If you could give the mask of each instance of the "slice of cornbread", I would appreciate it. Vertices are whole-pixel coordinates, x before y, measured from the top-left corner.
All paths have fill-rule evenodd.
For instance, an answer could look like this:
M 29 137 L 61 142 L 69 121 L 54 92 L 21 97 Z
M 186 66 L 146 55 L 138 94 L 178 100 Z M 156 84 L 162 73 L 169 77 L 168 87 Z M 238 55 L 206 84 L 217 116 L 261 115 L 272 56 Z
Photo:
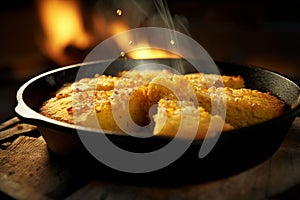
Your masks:
M 73 116 L 68 111 L 71 106 L 72 108 L 72 97 L 73 96 L 69 95 L 63 98 L 59 98 L 53 97 L 46 101 L 41 107 L 39 111 L 40 113 L 41 114 L 47 117 L 60 121 L 72 124 L 74 123 L 73 120 Z
M 264 93 L 260 91 L 243 88 L 239 89 L 227 88 L 229 87 L 221 88 L 212 87 L 208 89 L 194 88 L 198 99 L 199 105 L 209 112 L 212 112 L 212 104 L 216 112 L 218 112 L 218 106 L 219 102 L 226 102 L 226 121 L 232 125 L 236 128 L 246 127 L 247 126 L 263 122 L 276 117 L 282 114 L 284 110 L 285 103 L 271 94 L 269 91 Z
M 114 132 L 132 131 L 136 128 L 135 123 L 139 126 L 147 125 L 149 121 L 148 111 L 149 107 L 147 93 L 147 87 L 141 86 L 142 87 L 137 87 L 123 79 L 119 82 L 120 79 L 117 80 L 113 78 L 110 81 L 109 78 L 103 76 L 104 80 L 100 81 L 106 83 L 103 87 L 97 86 L 97 88 L 91 86 L 91 81 L 88 81 L 87 87 L 83 86 L 82 81 L 80 85 L 81 89 L 75 90 L 72 87 L 78 86 L 78 82 L 64 85 L 56 94 L 56 96 L 49 99 L 40 107 L 40 113 L 50 118 L 69 123 L 93 128 L 97 128 Z M 117 88 L 110 89 L 112 84 Z
M 177 133 L 179 133 L 178 137 L 189 139 L 203 139 L 208 134 L 207 136 L 212 137 L 221 132 L 221 131 L 230 130 L 234 129 L 234 127 L 227 123 L 225 123 L 223 118 L 217 115 L 212 116 L 211 114 L 207 112 L 201 107 L 195 106 L 193 102 L 162 99 L 158 103 L 157 113 L 153 116 L 155 123 L 154 131 L 154 135 L 163 136 L 175 137 Z
M 269 92 L 264 93 L 257 90 L 254 90 L 243 88 L 238 89 L 226 87 L 212 86 L 208 88 L 202 84 L 204 80 L 199 80 L 195 77 L 199 75 L 191 75 L 188 79 L 186 75 L 185 77 L 187 81 L 184 81 L 182 76 L 175 75 L 171 78 L 163 77 L 155 77 L 150 83 L 148 89 L 148 95 L 150 100 L 155 103 L 162 98 L 182 100 L 188 100 L 193 97 L 193 93 L 197 96 L 198 104 L 210 113 L 222 115 L 226 110 L 226 121 L 236 128 L 238 128 L 260 123 L 278 116 L 282 114 L 285 103 L 273 95 Z M 227 81 L 226 85 L 232 85 L 235 87 L 240 87 L 243 85 L 243 81 L 239 76 L 237 79 L 226 77 Z M 189 89 L 188 84 L 192 87 L 193 91 L 192 93 Z
M 187 80 L 184 76 L 180 75 L 173 74 L 172 76 L 158 76 L 152 79 L 153 80 L 149 83 L 148 90 L 148 95 L 149 99 L 152 104 L 156 104 L 159 100 L 163 98 L 170 99 L 176 99 L 180 101 L 197 101 L 197 99 L 194 91 L 193 88 L 188 79 Z

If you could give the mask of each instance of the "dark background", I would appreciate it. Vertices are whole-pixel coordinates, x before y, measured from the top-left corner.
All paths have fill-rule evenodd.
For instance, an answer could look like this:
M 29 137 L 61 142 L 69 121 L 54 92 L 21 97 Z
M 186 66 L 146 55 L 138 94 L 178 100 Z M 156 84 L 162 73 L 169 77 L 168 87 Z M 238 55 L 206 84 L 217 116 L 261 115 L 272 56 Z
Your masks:
M 172 15 L 183 15 L 188 21 L 188 29 L 192 37 L 202 45 L 215 61 L 216 60 L 242 64 L 250 64 L 273 70 L 299 81 L 300 77 L 299 66 L 300 68 L 300 13 L 297 9 L 296 3 L 292 3 L 287 1 L 223 1 L 169 0 L 168 2 L 169 9 Z M 41 27 L 35 1 L 2 1 L 0 9 L 0 42 L 1 46 L 0 51 L 0 123 L 14 116 L 14 108 L 16 104 L 15 96 L 18 88 L 28 79 L 42 72 L 61 66 L 42 52 L 37 40 Z M 81 2 L 83 11 L 84 9 L 86 14 L 95 1 L 90 0 Z M 79 56 L 65 64 L 72 64 L 77 62 L 80 57 L 80 51 L 75 51 L 76 53 L 71 55 Z

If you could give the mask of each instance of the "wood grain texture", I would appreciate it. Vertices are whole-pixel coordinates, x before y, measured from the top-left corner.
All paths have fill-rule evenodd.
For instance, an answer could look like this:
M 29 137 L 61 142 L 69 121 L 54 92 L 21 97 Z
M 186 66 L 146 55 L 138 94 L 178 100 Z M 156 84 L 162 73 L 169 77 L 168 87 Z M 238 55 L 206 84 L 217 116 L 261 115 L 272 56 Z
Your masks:
M 1 124 L 0 125 L 0 131 L 2 131 L 2 130 L 7 128 L 13 125 L 18 123 L 19 122 L 20 122 L 19 118 L 15 117 L 6 121 Z
M 63 159 L 59 159 L 49 151 L 43 138 L 35 133 L 36 129 L 30 125 L 25 125 L 20 122 L 15 123 L 13 126 L 9 125 L 0 132 L 0 143 L 1 147 L 6 147 L 0 150 L 0 188 L 1 192 L 15 199 L 105 199 L 176 199 L 263 199 L 299 199 L 300 195 L 300 118 L 296 118 L 287 136 L 278 150 L 272 157 L 260 164 L 250 169 L 226 178 L 205 182 L 189 184 L 173 187 L 148 186 L 116 182 L 103 179 L 93 175 L 93 171 L 81 171 L 81 168 L 71 168 L 65 163 Z M 18 129 L 19 124 L 26 128 Z
M 27 187 L 19 183 L 12 180 L 11 180 L 10 176 L 6 174 L 0 173 L 0 189 L 1 191 L 5 191 L 6 194 L 13 198 L 17 199 L 21 199 L 28 200 L 26 199 L 37 200 L 45 200 L 50 199 L 50 198 L 38 192 L 31 187 Z
M 46 195 L 54 190 L 64 183 L 69 177 L 69 173 L 62 166 L 58 165 L 55 161 L 51 159 L 48 149 L 44 140 L 41 136 L 37 138 L 30 137 L 26 136 L 19 136 L 5 151 L 5 153 L 1 153 L 0 158 L 0 173 L 5 174 L 10 180 L 19 184 L 26 188 L 30 188 L 36 193 Z
M 4 142 L 3 141 L 15 140 L 14 139 L 21 135 L 25 135 L 26 133 L 30 133 L 28 134 L 33 135 L 34 133 L 38 134 L 36 128 L 36 126 L 28 124 L 22 123 L 17 124 L 17 125 L 2 131 L 1 130 L 0 141 Z
M 98 180 L 94 180 L 68 197 L 68 199 L 119 199 L 121 195 L 124 199 L 207 199 L 243 199 L 247 200 L 260 199 L 276 199 L 277 196 L 300 183 L 300 118 L 297 118 L 294 123 L 281 148 L 269 159 L 259 165 L 248 170 L 224 179 L 204 183 L 187 185 L 182 187 L 168 188 L 142 187 L 108 183 L 104 184 Z M 295 198 L 300 197 L 300 196 L 295 196 Z

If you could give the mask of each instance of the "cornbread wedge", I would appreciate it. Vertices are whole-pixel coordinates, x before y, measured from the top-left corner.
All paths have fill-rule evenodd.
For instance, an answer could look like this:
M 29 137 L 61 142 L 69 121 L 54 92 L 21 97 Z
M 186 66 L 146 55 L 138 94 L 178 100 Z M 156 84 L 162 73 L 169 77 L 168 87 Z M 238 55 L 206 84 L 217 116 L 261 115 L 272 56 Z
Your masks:
M 149 123 L 149 119 L 148 112 L 149 106 L 147 94 L 147 88 L 142 86 L 135 89 L 125 89 L 113 90 L 113 93 L 109 96 L 109 100 L 105 102 L 102 102 L 102 98 L 96 98 L 96 111 L 99 122 L 103 123 L 103 126 L 108 120 L 115 121 L 117 125 L 122 132 L 135 131 L 141 126 L 147 125 Z M 108 106 L 109 110 L 102 109 L 104 105 Z M 111 119 L 105 118 L 109 113 Z M 110 130 L 109 128 L 105 130 Z
M 175 137 L 178 132 L 184 134 L 177 137 L 182 137 L 188 139 L 204 139 L 206 135 L 210 137 L 214 136 L 219 132 L 227 130 L 231 130 L 235 128 L 229 124 L 224 122 L 224 119 L 217 115 L 212 116 L 211 114 L 207 112 L 201 107 L 195 107 L 194 102 L 171 100 L 161 99 L 158 103 L 157 113 L 153 116 L 155 123 L 154 132 L 153 130 L 154 135 L 163 136 Z
M 72 86 L 68 84 L 64 86 L 62 90 L 54 97 L 45 102 L 40 109 L 40 113 L 50 118 L 69 123 L 93 128 L 97 128 L 114 132 L 134 131 L 136 124 L 139 126 L 143 126 L 149 123 L 148 109 L 149 107 L 147 96 L 147 87 L 127 88 L 125 87 L 121 89 L 106 90 L 88 90 L 69 93 L 61 93 L 64 91 L 70 91 Z
M 285 103 L 269 93 L 264 93 L 257 90 L 253 90 L 244 88 L 237 89 L 226 87 L 218 87 L 212 86 L 208 88 L 201 83 L 201 80 L 196 79 L 197 75 L 184 76 L 189 80 L 188 82 L 184 81 L 181 76 L 174 75 L 172 78 L 162 77 L 155 77 L 149 85 L 148 90 L 149 99 L 153 102 L 157 101 L 162 98 L 165 97 L 169 99 L 178 99 L 177 97 L 182 98 L 179 100 L 189 100 L 193 93 L 189 90 L 187 84 L 191 85 L 197 97 L 197 100 L 200 106 L 210 113 L 212 112 L 212 106 L 213 104 L 215 114 L 224 113 L 222 109 L 226 109 L 226 121 L 236 128 L 244 127 L 266 121 L 282 114 Z M 233 85 L 236 87 L 242 86 L 243 82 L 240 77 L 235 79 L 236 83 L 234 83 L 234 78 L 230 79 L 226 76 L 227 81 L 227 85 Z M 198 81 L 190 81 L 192 80 L 196 80 Z
M 206 110 L 211 113 L 212 109 L 212 105 L 218 105 L 219 101 L 226 102 L 226 121 L 232 125 L 236 128 L 246 127 L 247 126 L 252 125 L 263 122 L 276 117 L 282 114 L 284 110 L 285 103 L 274 96 L 269 92 L 264 93 L 257 90 L 253 90 L 244 88 L 238 89 L 226 88 L 218 88 L 212 87 L 208 89 L 194 88 L 196 93 L 199 104 Z M 218 112 L 218 108 L 215 108 L 217 112 Z
M 149 87 L 148 94 L 149 98 L 153 103 L 157 103 L 161 98 L 168 98 L 172 99 L 175 98 L 179 100 L 189 100 L 193 99 L 195 94 L 193 88 L 202 89 L 206 89 L 212 87 L 221 87 L 240 88 L 244 88 L 244 79 L 240 76 L 222 76 L 214 74 L 193 73 L 191 74 L 182 75 L 178 75 L 158 76 L 153 78 L 149 84 L 148 89 Z
M 72 124 L 74 123 L 73 121 L 73 117 L 68 111 L 71 106 L 72 108 L 72 96 L 70 95 L 68 96 L 63 97 L 65 98 L 59 98 L 53 97 L 46 101 L 42 106 L 39 111 L 40 113 L 41 114 L 47 117 L 60 121 Z
M 157 103 L 160 99 L 164 98 L 171 99 L 176 99 L 180 101 L 197 101 L 196 95 L 195 94 L 193 88 L 188 79 L 181 75 L 173 75 L 168 77 L 164 76 L 158 76 L 152 79 L 153 80 L 149 83 L 148 90 L 148 96 L 151 103 L 153 104 Z
M 44 103 L 40 109 L 41 114 L 54 119 L 72 124 L 76 123 L 80 124 L 85 121 L 89 121 L 92 114 L 93 108 L 94 91 L 97 90 L 105 90 L 105 91 L 113 89 L 115 83 L 120 77 L 115 77 L 103 75 L 95 75 L 95 78 L 84 78 L 77 81 L 73 83 L 67 83 L 63 85 L 60 89 L 55 92 L 54 96 Z M 76 117 L 77 122 L 74 121 L 74 111 L 81 117 Z M 96 126 L 95 122 L 92 127 Z

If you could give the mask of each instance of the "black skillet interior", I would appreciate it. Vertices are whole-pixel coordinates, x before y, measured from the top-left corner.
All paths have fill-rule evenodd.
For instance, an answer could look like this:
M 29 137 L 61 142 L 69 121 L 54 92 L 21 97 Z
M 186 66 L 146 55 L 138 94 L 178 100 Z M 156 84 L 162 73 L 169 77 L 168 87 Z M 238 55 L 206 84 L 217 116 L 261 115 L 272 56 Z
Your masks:
M 243 66 L 229 63 L 215 62 L 223 75 L 241 75 L 245 80 L 246 87 L 263 91 L 268 91 L 286 102 L 287 106 L 296 105 L 294 109 L 288 109 L 286 113 L 282 116 L 264 123 L 231 131 L 224 132 L 219 139 L 217 144 L 207 156 L 201 159 L 197 157 L 201 145 L 201 141 L 195 141 L 185 153 L 176 161 L 167 167 L 154 172 L 143 174 L 130 174 L 130 180 L 144 180 L 148 179 L 147 183 L 158 182 L 154 179 L 164 177 L 162 183 L 166 182 L 174 184 L 189 181 L 212 179 L 227 176 L 231 174 L 239 172 L 255 165 L 261 162 L 273 154 L 281 144 L 296 115 L 299 113 L 299 96 L 300 90 L 298 85 L 289 79 L 279 74 L 256 67 Z M 33 81 L 23 90 L 23 101 L 32 109 L 37 111 L 43 102 L 50 97 L 51 93 L 55 91 L 65 83 L 74 81 L 80 65 L 57 70 L 55 73 L 49 73 Z M 113 135 L 109 138 L 122 148 L 135 152 L 148 151 L 161 147 L 170 141 L 164 138 L 151 138 L 144 141 L 143 139 L 124 136 Z M 110 65 L 104 73 L 115 75 L 119 71 L 126 69 L 130 69 L 142 63 L 160 63 L 170 66 L 179 62 L 184 65 L 187 73 L 194 72 L 193 68 L 188 62 L 181 60 L 157 59 L 159 60 L 118 60 L 110 64 Z M 84 66 L 90 69 L 84 76 L 91 77 L 98 72 L 97 66 L 106 65 L 104 62 L 89 63 Z M 25 119 L 29 122 L 55 128 L 61 128 L 54 124 L 36 119 Z M 123 180 L 128 178 L 127 173 L 123 173 L 103 167 L 111 173 L 116 173 Z M 89 167 L 94 166 L 99 165 L 89 165 Z

